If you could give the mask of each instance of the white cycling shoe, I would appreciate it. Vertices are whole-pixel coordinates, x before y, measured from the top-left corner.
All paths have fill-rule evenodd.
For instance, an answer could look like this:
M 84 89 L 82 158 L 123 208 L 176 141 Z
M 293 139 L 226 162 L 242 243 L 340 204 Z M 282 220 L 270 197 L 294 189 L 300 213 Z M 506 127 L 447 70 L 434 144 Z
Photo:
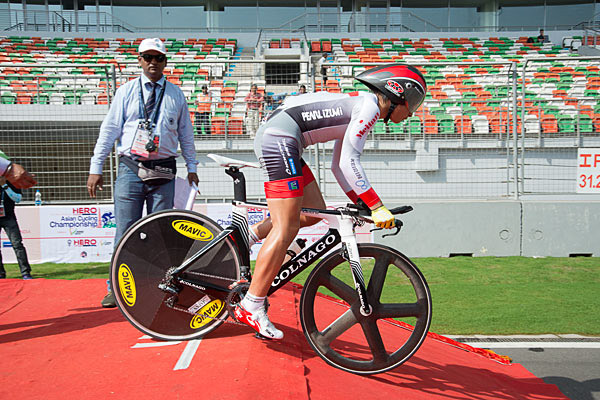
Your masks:
M 236 305 L 234 313 L 237 320 L 248 325 L 265 338 L 272 339 L 282 339 L 284 335 L 282 331 L 277 329 L 271 322 L 268 317 L 263 306 L 255 313 L 253 314 L 249 312 L 239 304 Z

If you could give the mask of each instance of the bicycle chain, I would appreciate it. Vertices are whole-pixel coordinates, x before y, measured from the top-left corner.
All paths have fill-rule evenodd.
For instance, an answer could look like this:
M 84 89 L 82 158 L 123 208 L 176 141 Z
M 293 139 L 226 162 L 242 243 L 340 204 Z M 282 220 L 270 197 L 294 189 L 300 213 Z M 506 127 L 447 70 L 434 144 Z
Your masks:
M 227 296 L 225 300 L 225 305 L 227 308 L 227 313 L 232 319 L 226 318 L 221 320 L 217 317 L 213 317 L 206 314 L 203 314 L 204 317 L 209 319 L 222 321 L 223 322 L 236 325 L 247 326 L 246 324 L 237 321 L 232 314 L 230 310 L 231 306 L 229 305 L 232 295 L 236 293 L 236 288 L 234 287 Z M 169 308 L 192 315 L 199 315 L 195 312 L 193 312 L 186 308 L 175 304 L 175 296 L 172 296 L 166 300 L 165 299 L 165 303 Z M 231 278 L 222 277 L 213 275 L 195 272 L 190 272 L 193 274 L 218 279 L 231 281 Z M 201 290 L 206 288 L 184 281 L 181 281 L 178 283 Z M 242 283 L 235 286 L 241 288 L 240 284 L 241 285 L 250 285 L 246 283 Z
M 183 312 L 194 316 L 199 314 L 193 312 L 186 308 L 179 306 L 175 304 L 171 297 L 165 301 L 165 302 L 168 307 L 177 311 Z M 203 317 L 214 320 L 218 320 L 222 322 L 236 325 L 247 326 L 246 324 L 237 321 L 232 318 L 226 318 L 222 320 L 216 317 L 214 317 L 204 314 Z
M 225 277 L 214 275 L 199 272 L 191 271 L 185 271 L 186 274 L 190 274 L 195 275 L 207 277 L 215 279 L 224 280 L 228 281 L 235 282 L 235 280 L 229 277 Z

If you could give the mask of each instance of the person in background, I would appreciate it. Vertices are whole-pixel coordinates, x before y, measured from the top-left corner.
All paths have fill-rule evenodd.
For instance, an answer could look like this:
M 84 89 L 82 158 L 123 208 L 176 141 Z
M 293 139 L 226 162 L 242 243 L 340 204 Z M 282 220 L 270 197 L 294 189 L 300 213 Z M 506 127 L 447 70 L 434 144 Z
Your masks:
M 119 159 L 118 174 L 114 189 L 114 204 L 116 225 L 115 246 L 129 227 L 142 217 L 145 203 L 147 214 L 173 208 L 174 198 L 177 149 L 180 144 L 188 172 L 187 178 L 189 183 L 198 183 L 196 154 L 194 144 L 194 134 L 186 98 L 180 88 L 166 80 L 163 74 L 167 61 L 165 45 L 159 38 L 144 39 L 139 46 L 138 64 L 144 70 L 139 78 L 131 80 L 117 90 L 108 112 L 101 125 L 99 135 L 90 164 L 90 172 L 87 183 L 88 194 L 95 199 L 97 191 L 103 188 L 102 166 L 113 148 L 116 140 Z M 100 303 L 104 307 L 116 307 L 115 296 L 110 290 Z
M 540 33 L 537 38 L 537 41 L 540 43 L 545 43 L 546 41 L 546 37 L 544 31 L 544 29 L 540 29 Z
M 29 280 L 33 279 L 31 275 L 31 267 L 29 263 L 26 250 L 23 244 L 21 233 L 14 210 L 15 204 L 20 202 L 22 197 L 21 190 L 17 188 L 7 181 L 5 177 L 0 177 L 0 229 L 4 230 L 10 241 L 16 256 L 20 268 L 20 272 L 23 280 Z M 6 272 L 2 260 L 2 255 L 0 251 L 0 279 L 6 278 Z
M 327 66 L 323 64 L 327 61 L 328 53 L 324 52 L 319 60 L 318 59 L 317 66 L 318 68 L 322 77 L 323 86 L 322 90 L 324 90 L 328 78 L 327 75 Z
M 245 98 L 244 102 L 245 101 L 247 105 L 246 114 L 246 130 L 248 134 L 252 137 L 254 137 L 258 128 L 260 120 L 260 112 L 262 111 L 264 100 L 263 95 L 259 92 L 256 84 L 251 84 L 251 90 Z
M 302 84 L 303 85 L 300 85 L 299 89 L 297 94 L 303 94 L 307 93 L 306 88 L 306 86 Z
M 263 110 L 265 114 L 267 114 L 276 109 L 277 106 L 276 106 L 272 95 L 265 95 L 264 98 L 264 103 Z
M 212 102 L 212 98 L 210 94 L 206 85 L 202 85 L 202 91 L 197 97 L 196 104 L 195 122 L 199 133 L 203 128 L 203 133 L 209 135 L 211 134 L 210 124 L 211 108 Z
M 0 177 L 4 177 L 9 182 L 14 185 L 15 188 L 22 189 L 27 189 L 37 184 L 34 174 L 29 173 L 24 167 L 19 164 L 14 163 L 10 161 L 5 153 L 0 150 Z

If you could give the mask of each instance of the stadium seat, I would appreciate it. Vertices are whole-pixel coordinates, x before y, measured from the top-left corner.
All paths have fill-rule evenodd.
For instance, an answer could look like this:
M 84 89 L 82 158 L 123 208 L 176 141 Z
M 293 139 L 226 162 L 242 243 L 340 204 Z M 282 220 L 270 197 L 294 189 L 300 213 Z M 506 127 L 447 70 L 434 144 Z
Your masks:
M 236 135 L 243 134 L 243 118 L 241 117 L 236 117 L 230 116 L 227 121 L 228 122 L 227 126 L 228 132 L 229 134 Z
M 490 130 L 489 129 L 489 122 L 486 116 L 484 115 L 472 115 L 471 118 L 473 130 L 474 133 L 479 134 L 489 134 Z
M 558 117 L 558 131 L 561 133 L 571 133 L 571 134 L 575 133 L 575 125 L 573 117 L 566 115 L 562 115 Z
M 541 132 L 540 127 L 540 122 L 538 116 L 534 114 L 527 114 L 525 117 L 524 128 L 526 133 L 538 134 Z
M 214 116 L 211 120 L 211 134 L 214 135 L 221 135 L 225 134 L 225 132 L 226 116 Z
M 457 134 L 471 134 L 472 132 L 472 126 L 470 117 L 466 116 L 461 116 L 459 115 L 454 118 L 454 120 Z
M 542 131 L 545 133 L 558 133 L 558 124 L 557 120 L 555 116 L 551 114 L 543 114 L 541 117 L 541 123 Z
M 445 114 L 443 115 L 439 115 L 437 116 L 439 131 L 440 134 L 453 134 L 455 133 L 454 126 L 454 119 L 450 116 Z
M 424 119 L 424 134 L 437 134 L 439 133 L 438 124 L 438 120 L 435 115 L 427 115 Z

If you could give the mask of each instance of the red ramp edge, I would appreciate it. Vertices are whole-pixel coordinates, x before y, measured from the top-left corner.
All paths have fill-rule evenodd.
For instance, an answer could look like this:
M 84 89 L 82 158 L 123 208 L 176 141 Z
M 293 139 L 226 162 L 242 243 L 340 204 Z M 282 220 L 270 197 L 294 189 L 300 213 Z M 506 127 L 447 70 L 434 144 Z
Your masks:
M 392 371 L 374 376 L 358 376 L 327 366 L 309 347 L 300 329 L 297 312 L 300 291 L 298 287 L 288 285 L 271 298 L 270 314 L 273 321 L 286 335 L 283 341 L 263 341 L 255 339 L 250 329 L 227 323 L 197 343 L 158 342 L 145 338 L 124 319 L 118 310 L 101 308 L 98 304 L 105 291 L 104 279 L 74 281 L 37 279 L 32 281 L 10 280 L 0 281 L 0 387 L 0 398 L 40 399 L 63 399 L 66 394 L 81 399 L 149 399 L 165 397 L 211 399 L 343 399 L 360 397 L 366 399 L 398 398 L 407 399 L 565 399 L 556 386 L 545 383 L 518 364 L 500 364 L 465 347 L 446 344 L 446 338 L 433 334 L 429 335 L 420 350 L 406 363 Z M 195 347 L 186 368 L 177 369 L 187 349 Z
M 482 356 L 503 364 L 511 364 L 511 360 L 510 357 L 498 354 L 491 350 L 473 347 L 467 344 L 459 342 L 447 337 L 432 332 L 428 332 L 427 337 L 450 345 Z M 347 304 L 343 301 L 324 294 L 318 293 L 319 296 L 331 302 L 347 306 Z M 390 319 L 384 319 L 390 323 L 402 327 L 412 329 L 413 327 L 403 322 Z M 291 282 L 289 284 L 301 291 L 304 285 L 302 285 Z

